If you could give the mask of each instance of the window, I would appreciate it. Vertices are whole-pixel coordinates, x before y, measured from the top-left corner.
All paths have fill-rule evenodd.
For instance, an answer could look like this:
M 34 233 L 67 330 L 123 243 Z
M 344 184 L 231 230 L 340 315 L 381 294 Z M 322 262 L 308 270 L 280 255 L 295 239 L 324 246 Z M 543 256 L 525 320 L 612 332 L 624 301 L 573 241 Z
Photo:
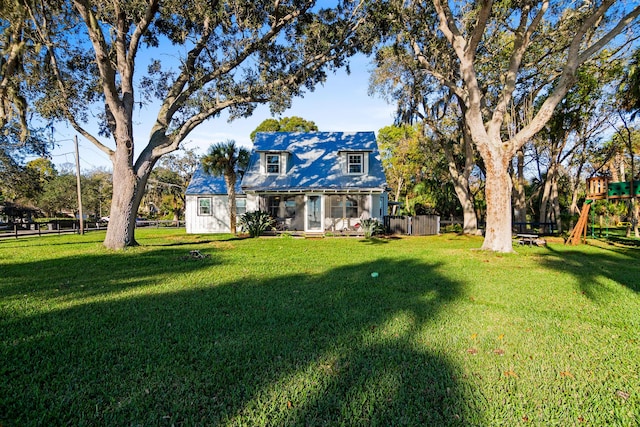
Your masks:
M 274 218 L 294 218 L 296 214 L 296 196 L 267 196 L 267 212 Z
M 212 214 L 211 205 L 211 198 L 198 198 L 198 215 L 201 216 L 210 215 Z
M 359 217 L 358 208 L 358 199 L 353 197 L 346 196 L 345 199 L 345 217 L 348 218 L 355 218 Z
M 242 215 L 246 213 L 246 202 L 247 202 L 246 198 L 237 198 L 236 201 L 236 215 L 238 216 Z
M 271 217 L 276 218 L 280 217 L 279 213 L 280 209 L 280 204 L 281 198 L 278 196 L 269 196 L 267 199 L 267 211 Z
M 294 218 L 296 213 L 296 201 L 295 196 L 291 196 L 289 197 L 285 197 L 285 217 L 288 218 Z
M 359 199 L 356 197 L 348 196 L 334 195 L 329 198 L 331 217 L 334 218 L 357 218 L 360 216 L 359 207 Z
M 331 217 L 334 218 L 343 218 L 344 216 L 342 198 L 343 200 L 342 196 L 338 196 L 334 195 L 330 197 L 330 207 Z
M 278 154 L 266 154 L 266 170 L 267 174 L 279 174 L 280 172 L 280 155 Z
M 352 153 L 347 155 L 347 166 L 348 174 L 362 174 L 364 170 L 363 165 L 363 154 L 354 154 Z

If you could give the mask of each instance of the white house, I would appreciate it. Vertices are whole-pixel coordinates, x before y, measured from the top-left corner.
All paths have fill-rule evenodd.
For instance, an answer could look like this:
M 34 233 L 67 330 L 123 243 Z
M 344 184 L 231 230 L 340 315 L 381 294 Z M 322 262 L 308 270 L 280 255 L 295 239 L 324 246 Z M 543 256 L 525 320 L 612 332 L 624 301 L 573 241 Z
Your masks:
M 245 173 L 238 191 L 238 215 L 246 211 L 263 210 L 275 217 L 278 230 L 309 233 L 342 232 L 357 229 L 361 220 L 367 218 L 378 218 L 381 222 L 388 209 L 387 185 L 374 132 L 345 133 L 341 132 L 312 132 L 308 133 L 260 133 L 256 135 L 248 169 Z M 208 176 L 199 171 L 194 177 L 187 190 L 186 224 L 188 233 L 229 232 L 229 217 L 224 179 Z
M 230 219 L 226 186 L 222 176 L 217 177 L 206 174 L 200 167 L 194 174 L 186 191 L 185 210 L 186 232 L 199 234 L 210 233 L 230 233 Z M 246 213 L 246 196 L 242 192 L 239 181 L 236 187 L 236 208 L 238 216 Z

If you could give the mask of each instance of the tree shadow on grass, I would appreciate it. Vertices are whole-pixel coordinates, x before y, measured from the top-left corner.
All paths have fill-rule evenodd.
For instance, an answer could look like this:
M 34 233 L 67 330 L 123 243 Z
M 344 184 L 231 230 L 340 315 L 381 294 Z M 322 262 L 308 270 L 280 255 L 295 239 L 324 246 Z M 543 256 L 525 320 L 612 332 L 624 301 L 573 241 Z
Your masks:
M 4 245 L 13 248 L 37 247 L 41 246 L 46 247 L 77 245 L 92 245 L 104 241 L 104 232 L 95 232 L 87 233 L 81 236 L 76 234 L 64 234 L 60 235 L 56 234 L 44 234 L 40 236 L 35 235 L 26 237 L 20 237 L 19 239 L 11 238 L 4 238 L 0 239 L 0 250 Z M 77 238 L 72 240 L 69 238 L 73 238 Z M 15 243 L 20 241 L 20 244 Z
M 640 239 L 633 237 L 627 237 L 621 236 L 611 235 L 603 239 L 606 241 L 616 244 L 623 245 L 627 247 L 636 249 L 640 248 Z
M 602 283 L 602 278 L 607 278 L 635 292 L 640 292 L 640 252 L 634 249 L 626 248 L 601 248 L 604 250 L 584 250 L 579 247 L 564 247 L 561 251 L 549 246 L 547 256 L 542 257 L 542 265 L 548 268 L 570 273 L 578 280 L 581 291 L 589 298 L 595 300 L 606 290 Z
M 437 320 L 444 306 L 459 297 L 459 285 L 437 274 L 437 265 L 384 259 L 333 269 L 321 275 L 284 274 L 276 278 L 240 280 L 223 285 L 201 284 L 161 294 L 140 295 L 126 299 L 108 299 L 27 317 L 10 329 L 3 325 L 0 376 L 0 421 L 3 425 L 122 424 L 164 425 L 483 425 L 482 409 L 476 406 L 475 392 L 459 382 L 455 367 L 444 354 L 432 351 L 421 339 L 421 330 Z M 129 273 L 134 281 L 148 282 L 148 270 L 132 267 Z M 95 259 L 73 260 L 79 268 L 88 268 Z M 376 281 L 368 276 L 374 267 L 383 273 Z
M 158 249 L 150 250 L 133 255 L 122 251 L 87 255 L 63 257 L 45 260 L 18 262 L 2 265 L 2 275 L 3 281 L 0 285 L 0 299 L 17 296 L 47 298 L 54 297 L 83 298 L 103 294 L 110 294 L 155 283 L 158 277 L 168 274 L 183 274 L 220 264 L 216 248 L 208 246 L 199 250 L 208 257 L 201 259 L 194 259 L 189 256 L 189 249 Z M 135 265 L 131 264 L 135 259 Z

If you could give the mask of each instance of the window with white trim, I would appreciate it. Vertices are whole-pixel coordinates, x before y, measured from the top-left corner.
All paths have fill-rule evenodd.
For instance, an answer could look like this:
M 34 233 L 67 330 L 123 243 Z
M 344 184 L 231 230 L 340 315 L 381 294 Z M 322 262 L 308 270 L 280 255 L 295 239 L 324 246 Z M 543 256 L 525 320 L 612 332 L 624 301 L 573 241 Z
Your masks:
M 212 199 L 207 197 L 208 198 L 200 197 L 202 198 L 198 198 L 198 215 L 201 216 L 205 216 L 212 215 L 211 205 L 212 201 Z
M 361 153 L 347 153 L 347 170 L 348 174 L 364 174 L 364 155 Z
M 278 154 L 266 154 L 265 158 L 266 160 L 266 173 L 269 174 L 279 174 L 280 172 L 280 155 Z
M 335 195 L 329 196 L 330 210 L 330 214 L 332 218 L 358 218 L 360 215 L 361 202 L 361 197 L 355 196 Z
M 236 215 L 238 216 L 242 215 L 246 213 L 246 205 L 247 199 L 245 198 L 237 198 L 236 201 Z

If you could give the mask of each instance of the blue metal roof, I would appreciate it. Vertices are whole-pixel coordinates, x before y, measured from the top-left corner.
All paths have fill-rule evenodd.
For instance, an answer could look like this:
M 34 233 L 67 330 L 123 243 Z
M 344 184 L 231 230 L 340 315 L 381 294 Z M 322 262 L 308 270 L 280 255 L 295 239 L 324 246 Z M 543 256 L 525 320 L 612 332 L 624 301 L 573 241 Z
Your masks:
M 220 176 L 213 176 L 205 173 L 203 169 L 200 166 L 194 173 L 186 191 L 186 195 L 226 195 L 227 191 L 224 177 Z M 236 195 L 244 194 L 240 186 L 240 180 L 238 179 L 235 187 L 236 191 Z
M 292 133 L 276 132 L 274 133 L 258 133 L 255 139 L 249 167 L 242 181 L 242 187 L 245 192 L 253 191 L 364 190 L 384 191 L 387 185 L 374 132 L 326 132 Z M 267 175 L 260 172 L 260 152 L 289 152 L 286 173 L 281 175 Z M 351 175 L 344 173 L 340 160 L 340 152 L 361 152 L 368 157 L 368 173 L 364 175 Z

